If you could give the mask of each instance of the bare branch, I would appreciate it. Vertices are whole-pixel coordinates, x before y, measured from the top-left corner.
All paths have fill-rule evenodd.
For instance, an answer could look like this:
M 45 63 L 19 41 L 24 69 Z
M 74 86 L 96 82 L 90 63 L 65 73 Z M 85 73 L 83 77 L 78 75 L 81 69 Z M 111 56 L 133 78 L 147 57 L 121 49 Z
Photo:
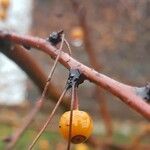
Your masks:
M 141 150 L 141 143 L 142 141 L 146 135 L 150 135 L 150 124 L 148 124 L 146 125 L 140 128 L 142 129 L 140 130 L 139 134 L 136 135 L 133 140 L 130 146 L 129 145 L 129 150 L 134 150 L 132 149 Z
M 101 63 L 100 64 L 96 56 L 93 45 L 90 38 L 90 32 L 86 19 L 86 11 L 85 7 L 81 7 L 81 3 L 78 2 L 80 1 L 70 0 L 71 3 L 75 13 L 76 13 L 77 17 L 78 17 L 79 23 L 82 28 L 83 32 L 83 39 L 85 47 L 85 51 L 86 51 L 91 65 L 94 69 L 98 71 L 102 70 L 103 67 Z M 107 136 L 110 137 L 112 136 L 113 128 L 111 118 L 111 116 L 108 109 L 107 100 L 104 95 L 104 89 L 103 91 L 100 87 L 96 86 L 95 88 L 96 92 L 96 97 L 97 101 L 99 104 L 100 113 L 103 120 L 106 128 Z
M 93 69 L 86 66 L 76 60 L 68 55 L 67 53 L 62 52 L 60 58 L 59 57 L 59 62 L 67 68 L 69 69 L 70 68 L 78 69 L 80 72 L 84 74 L 87 79 L 88 80 L 98 85 L 110 92 L 119 98 L 125 103 L 133 109 L 140 113 L 143 116 L 149 120 L 150 120 L 150 105 L 145 102 L 144 99 L 137 95 L 135 91 L 135 87 L 124 84 L 113 79 L 103 74 L 99 73 Z M 0 31 L 0 39 L 6 40 L 9 41 L 23 45 L 28 45 L 32 47 L 36 48 L 46 53 L 52 57 L 53 59 L 56 58 L 59 52 L 59 50 L 54 47 L 49 43 L 43 39 L 29 36 L 21 36 L 17 34 L 13 33 L 5 32 Z
M 74 103 L 75 97 L 74 96 L 75 92 L 74 94 L 75 90 L 75 84 L 73 84 L 72 89 L 72 95 L 70 109 L 70 114 L 69 127 L 68 137 L 68 141 L 67 150 L 70 150 L 71 146 L 71 140 L 72 132 L 72 128 L 73 114 Z
M 58 107 L 62 101 L 63 98 L 67 90 L 67 88 L 65 88 L 60 97 L 53 110 L 49 116 L 48 119 L 38 134 L 35 138 L 34 140 L 29 147 L 28 150 L 32 150 L 33 146 L 35 145 L 37 141 L 40 137 L 41 135 L 44 131 L 52 119 Z
M 55 69 L 59 58 L 61 53 L 63 44 L 64 42 L 64 34 L 62 34 L 62 39 L 61 44 L 59 49 L 60 51 L 56 58 L 53 66 L 51 70 L 46 83 L 40 99 L 38 99 L 38 100 L 33 108 L 26 117 L 22 126 L 23 127 L 21 127 L 17 130 L 16 131 L 10 138 L 10 140 L 8 144 L 7 149 L 12 149 L 23 133 L 30 124 L 35 116 L 36 116 L 37 112 L 40 110 L 44 103 L 44 101 L 46 94 L 49 89 L 50 82 Z M 27 59 L 28 57 L 28 63 L 31 62 L 33 62 L 30 65 L 33 65 L 33 63 L 36 65 L 37 65 L 33 60 L 32 58 L 27 55 L 25 55 L 27 53 L 24 53 L 24 56 L 26 56 Z M 13 47 L 16 51 L 20 51 L 20 48 L 23 52 L 24 50 L 24 48 L 19 47 L 15 46 Z M 8 138 L 7 136 L 4 140 L 5 142 L 5 139 L 9 139 Z M 38 76 L 40 72 L 37 72 Z M 31 68 L 33 68 L 32 66 Z M 25 60 L 25 57 L 24 58 Z
M 15 45 L 11 47 L 12 43 L 10 46 L 5 47 L 1 46 L 3 42 L 1 40 L 0 42 L 0 51 L 5 55 L 16 63 L 20 68 L 24 70 L 24 72 L 28 75 L 38 88 L 39 88 L 40 92 L 42 92 L 47 81 L 47 76 L 44 72 L 44 71 L 40 65 L 35 59 L 31 54 L 30 56 L 30 52 L 25 49 L 24 47 L 17 45 Z M 56 102 L 58 100 L 60 93 L 59 89 L 53 84 L 51 83 L 49 83 L 49 86 L 46 95 L 47 96 Z M 63 104 L 64 108 L 68 107 L 69 105 L 67 104 L 68 98 L 69 97 L 65 97 L 62 106 Z

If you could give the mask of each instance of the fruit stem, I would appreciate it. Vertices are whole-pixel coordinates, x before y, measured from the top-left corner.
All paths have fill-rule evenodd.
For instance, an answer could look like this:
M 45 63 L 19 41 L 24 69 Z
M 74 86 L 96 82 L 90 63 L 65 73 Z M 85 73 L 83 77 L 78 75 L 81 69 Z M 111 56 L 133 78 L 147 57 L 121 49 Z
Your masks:
M 75 100 L 75 86 L 76 88 L 75 82 L 72 86 L 72 90 L 71 99 L 70 112 L 70 116 L 69 127 L 69 131 L 68 138 L 69 136 L 68 141 L 67 150 L 70 150 L 71 145 L 71 141 L 72 127 L 73 113 L 74 106 Z
M 78 110 L 79 108 L 79 101 L 77 93 L 77 86 L 75 86 L 74 91 L 73 95 L 74 93 L 73 97 L 74 95 L 74 104 L 73 108 L 74 110 Z

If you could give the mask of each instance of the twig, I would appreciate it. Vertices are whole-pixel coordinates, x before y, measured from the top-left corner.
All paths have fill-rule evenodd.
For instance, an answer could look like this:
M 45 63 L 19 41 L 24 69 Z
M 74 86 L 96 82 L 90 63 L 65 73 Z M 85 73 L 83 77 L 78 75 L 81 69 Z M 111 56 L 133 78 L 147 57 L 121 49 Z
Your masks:
M 77 109 L 79 109 L 79 101 L 77 93 L 77 87 L 75 85 L 74 92 L 74 107 L 75 111 Z
M 142 149 L 140 147 L 140 143 L 144 138 L 146 135 L 150 135 L 150 124 L 146 124 L 148 125 L 144 126 L 143 130 L 142 128 L 139 134 L 135 137 L 129 149 L 130 150 L 136 149 L 136 150 L 140 149 L 138 150 Z
M 73 84 L 72 89 L 72 95 L 70 109 L 70 115 L 69 126 L 68 139 L 68 143 L 67 150 L 70 150 L 71 144 L 71 138 L 72 134 L 71 136 L 72 132 L 72 127 L 73 115 L 74 103 L 75 97 L 74 93 L 75 95 L 74 91 L 75 93 L 75 84 Z
M 56 111 L 62 100 L 62 99 L 64 96 L 67 90 L 67 88 L 65 88 L 60 97 L 54 108 L 48 118 L 48 119 L 38 134 L 35 138 L 34 140 L 29 147 L 28 150 L 32 150 L 33 147 L 36 143 L 39 138 L 46 128 L 52 119 Z
M 85 50 L 87 53 L 91 66 L 98 71 L 102 70 L 102 66 L 100 65 L 94 52 L 94 50 L 93 46 L 91 42 L 89 30 L 88 25 L 86 19 L 86 11 L 84 7 L 81 7 L 81 5 L 78 1 L 74 0 L 70 0 L 71 3 L 73 8 L 74 8 L 74 12 L 75 12 L 78 18 L 80 26 L 81 26 L 84 34 L 83 38 L 85 46 Z M 107 102 L 105 97 L 103 93 L 105 92 L 100 88 L 101 87 L 96 86 L 96 91 L 97 95 L 96 97 L 99 104 L 100 112 L 101 115 L 105 125 L 108 137 L 111 137 L 112 135 L 113 129 L 112 125 L 111 116 L 108 110 Z
M 67 40 L 65 39 L 64 38 L 64 43 L 65 43 L 68 49 L 70 56 L 72 56 L 72 52 L 69 44 Z
M 25 117 L 21 127 L 16 130 L 12 136 L 8 137 L 7 136 L 4 140 L 5 142 L 5 139 L 9 139 L 10 137 L 10 140 L 6 148 L 8 150 L 14 149 L 13 148 L 24 132 L 30 124 L 36 115 L 38 111 L 39 111 L 42 106 L 42 103 L 37 103 L 39 102 L 38 100 L 35 104 L 34 108 L 31 110 L 29 114 L 28 113 L 26 117 Z
M 53 66 L 48 77 L 48 79 L 43 91 L 42 95 L 41 96 L 40 101 L 43 102 L 48 88 L 50 82 L 55 69 L 58 62 L 58 60 L 61 54 L 64 41 L 64 34 L 62 34 L 62 39 L 61 44 L 59 50 L 59 52 L 56 58 Z
M 18 45 L 14 45 L 14 47 L 12 43 L 12 48 L 10 49 L 9 47 L 5 48 L 1 46 L 0 47 L 0 52 L 1 52 L 16 63 L 20 68 L 24 70 L 24 72 L 28 75 L 38 88 L 39 88 L 40 92 L 43 92 L 44 87 L 47 81 L 47 76 L 46 74 L 39 63 L 35 59 L 30 53 L 31 52 L 27 51 L 24 47 Z M 49 83 L 49 85 L 46 95 L 47 93 L 48 98 L 52 99 L 51 100 L 56 102 L 56 100 L 58 100 L 60 93 L 59 89 L 53 84 L 51 83 Z M 62 106 L 65 108 L 68 107 L 68 103 L 67 102 L 69 98 L 67 97 L 65 97 L 65 101 L 64 99 Z
M 79 70 L 86 78 L 88 80 L 99 86 L 100 86 L 119 98 L 130 107 L 134 110 L 135 110 L 139 113 L 144 117 L 150 120 L 150 105 L 143 100 L 145 99 L 141 98 L 141 96 L 136 94 L 135 89 L 136 87 L 125 84 L 117 81 L 103 74 L 99 73 L 93 69 L 90 68 L 84 65 L 78 61 L 68 55 L 67 53 L 61 52 L 61 56 L 60 57 L 59 62 L 67 68 L 69 69 L 71 68 L 75 68 Z M 30 36 L 22 36 L 14 33 L 4 32 L 1 31 L 0 34 L 0 39 L 3 40 L 12 42 L 23 45 L 28 45 L 32 47 L 36 48 L 46 53 L 54 59 L 55 58 L 56 58 L 59 52 L 56 48 L 51 45 L 46 41 L 44 39 L 32 37 Z
M 20 137 L 32 121 L 34 117 L 35 117 L 37 113 L 41 108 L 43 106 L 45 97 L 48 89 L 49 88 L 49 84 L 52 78 L 52 76 L 56 67 L 58 60 L 61 54 L 62 49 L 64 41 L 64 34 L 62 34 L 62 39 L 61 44 L 59 50 L 60 51 L 56 58 L 54 62 L 54 64 L 51 70 L 49 75 L 45 86 L 41 96 L 39 100 L 37 101 L 35 105 L 31 111 L 26 117 L 22 127 L 16 131 L 14 135 L 12 136 L 11 137 L 10 143 L 8 144 L 7 148 L 8 150 L 13 148 L 18 140 L 19 140 Z

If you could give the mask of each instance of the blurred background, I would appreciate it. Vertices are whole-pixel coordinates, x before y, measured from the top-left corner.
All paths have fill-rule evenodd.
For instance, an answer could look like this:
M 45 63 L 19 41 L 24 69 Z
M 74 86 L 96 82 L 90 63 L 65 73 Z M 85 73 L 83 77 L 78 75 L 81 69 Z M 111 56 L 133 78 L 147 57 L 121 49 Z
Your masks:
M 14 31 L 18 33 L 41 37 L 46 39 L 51 32 L 63 29 L 67 39 L 70 44 L 74 58 L 86 65 L 91 67 L 108 76 L 121 82 L 135 86 L 144 86 L 150 79 L 150 71 L 149 67 L 150 61 L 150 37 L 150 0 L 96 0 L 82 0 L 78 1 L 70 0 L 63 1 L 59 0 L 0 0 L 0 30 L 7 30 Z M 102 90 L 98 92 L 92 83 L 87 81 L 79 87 L 78 92 L 80 109 L 89 112 L 94 121 L 94 129 L 93 134 L 98 141 L 104 142 L 109 141 L 113 144 L 124 145 L 121 147 L 131 146 L 131 149 L 135 149 L 135 144 L 140 149 L 150 149 L 150 125 L 148 121 L 132 110 L 118 99 L 109 93 Z M 15 129 L 19 128 L 22 123 L 23 118 L 33 107 L 36 100 L 41 94 L 38 88 L 26 74 L 13 61 L 8 59 L 7 57 L 0 53 L 0 139 L 2 139 L 8 135 L 12 134 Z M 40 150 L 65 149 L 65 142 L 58 132 L 58 122 L 60 115 L 65 111 L 61 106 L 57 112 L 53 121 L 41 138 L 35 148 Z M 54 106 L 56 104 L 51 100 L 47 101 L 42 109 L 37 115 L 33 122 L 20 140 L 17 145 L 16 150 L 23 149 L 33 138 L 39 130 Z M 62 65 L 58 64 L 53 77 L 52 84 L 56 86 L 58 91 L 62 91 L 68 77 L 68 71 Z M 31 49 L 30 53 L 40 65 L 47 76 L 54 61 L 49 57 L 41 52 Z M 90 145 L 72 146 L 76 150 L 80 150 L 99 149 Z M 4 143 L 0 140 L 0 149 L 4 149 Z M 136 140 L 139 135 L 143 137 Z M 107 149 L 113 149 L 111 146 Z M 100 110 L 105 107 L 104 111 Z M 104 147 L 100 149 L 106 149 Z

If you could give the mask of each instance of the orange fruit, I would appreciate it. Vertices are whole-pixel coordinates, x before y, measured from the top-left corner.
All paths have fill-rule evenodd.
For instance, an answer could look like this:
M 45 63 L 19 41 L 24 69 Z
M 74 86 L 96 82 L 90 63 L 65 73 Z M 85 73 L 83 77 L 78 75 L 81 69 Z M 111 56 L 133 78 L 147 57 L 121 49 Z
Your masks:
M 83 29 L 80 27 L 76 27 L 72 29 L 70 34 L 72 39 L 74 39 L 72 40 L 78 39 L 82 40 L 84 35 Z
M 6 19 L 6 12 L 4 10 L 0 9 L 0 20 L 2 20 Z
M 10 0 L 0 0 L 0 5 L 5 9 L 7 9 L 8 8 L 10 4 Z
M 78 144 L 84 142 L 91 134 L 93 127 L 93 122 L 90 116 L 86 112 L 77 110 L 73 110 L 72 125 L 71 138 L 71 142 L 75 144 Z M 70 118 L 70 111 L 65 112 L 62 116 L 61 116 L 59 124 L 60 133 L 62 134 L 65 139 L 68 139 L 69 135 Z

